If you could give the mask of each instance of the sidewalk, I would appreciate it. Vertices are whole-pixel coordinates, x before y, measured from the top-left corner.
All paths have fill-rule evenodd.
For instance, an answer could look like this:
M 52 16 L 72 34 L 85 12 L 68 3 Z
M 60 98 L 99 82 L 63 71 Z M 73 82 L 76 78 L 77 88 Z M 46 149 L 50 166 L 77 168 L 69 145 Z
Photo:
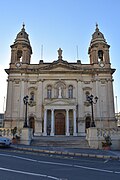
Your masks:
M 120 151 L 110 150 L 102 150 L 90 149 L 74 148 L 57 147 L 52 147 L 48 146 L 50 147 L 37 146 L 21 145 L 17 144 L 19 145 L 11 145 L 11 147 L 15 150 L 22 150 L 34 152 L 39 153 L 53 154 L 60 155 L 72 156 L 77 157 L 79 156 L 84 157 L 88 157 L 110 159 L 110 158 L 113 159 L 119 160 L 120 158 Z

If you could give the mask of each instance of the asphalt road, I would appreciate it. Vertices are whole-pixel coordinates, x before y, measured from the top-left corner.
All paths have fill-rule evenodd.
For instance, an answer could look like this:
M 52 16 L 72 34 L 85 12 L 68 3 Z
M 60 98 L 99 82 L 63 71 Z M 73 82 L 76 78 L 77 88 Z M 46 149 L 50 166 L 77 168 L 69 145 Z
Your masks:
M 120 162 L 119 160 L 115 160 L 90 158 L 81 158 L 83 157 L 76 158 L 59 156 L 59 157 L 53 155 L 49 156 L 41 155 L 30 153 L 18 152 L 4 151 L 0 148 L 0 180 L 86 180 L 90 179 L 95 180 L 120 180 Z

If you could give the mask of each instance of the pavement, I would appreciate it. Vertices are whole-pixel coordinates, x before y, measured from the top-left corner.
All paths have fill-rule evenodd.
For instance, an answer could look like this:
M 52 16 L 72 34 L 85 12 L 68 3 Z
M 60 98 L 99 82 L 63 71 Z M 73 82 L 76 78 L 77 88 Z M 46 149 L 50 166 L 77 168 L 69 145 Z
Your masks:
M 75 157 L 85 157 L 98 158 L 111 159 L 120 160 L 120 150 L 107 150 L 91 149 L 75 148 L 58 147 L 44 146 L 38 146 L 24 145 L 19 144 L 15 145 L 11 145 L 11 148 L 14 150 L 21 150 L 37 153 L 43 153 L 53 155 L 53 154 L 57 155 L 61 155 Z

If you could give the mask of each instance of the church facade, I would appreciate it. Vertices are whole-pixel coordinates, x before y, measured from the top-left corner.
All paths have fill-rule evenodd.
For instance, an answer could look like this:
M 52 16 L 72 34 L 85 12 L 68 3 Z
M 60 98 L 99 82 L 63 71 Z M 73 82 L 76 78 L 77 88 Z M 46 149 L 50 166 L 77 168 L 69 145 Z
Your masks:
M 11 59 L 9 69 L 5 70 L 8 75 L 8 79 L 7 96 L 4 127 L 9 128 L 17 127 L 19 129 L 23 128 L 26 116 L 27 118 L 27 124 L 31 129 L 33 127 L 34 135 L 43 136 L 53 136 L 57 135 L 74 136 L 84 136 L 86 133 L 86 129 L 90 127 L 93 120 L 96 127 L 116 127 L 114 105 L 113 82 L 113 74 L 116 70 L 111 68 L 109 53 L 109 46 L 106 41 L 103 34 L 99 30 L 98 25 L 96 25 L 95 33 L 93 33 L 88 51 L 90 61 L 89 64 L 84 64 L 79 60 L 71 63 L 66 60 L 63 60 L 63 53 L 61 48 L 58 49 L 58 55 L 57 59 L 48 63 L 40 60 L 38 64 L 31 64 L 32 47 L 31 46 L 28 34 L 26 33 L 24 25 L 17 35 L 15 41 L 11 47 Z M 92 96 L 92 103 L 89 102 L 87 98 Z M 24 101 L 27 95 L 27 105 Z M 96 101 L 95 96 L 99 99 Z

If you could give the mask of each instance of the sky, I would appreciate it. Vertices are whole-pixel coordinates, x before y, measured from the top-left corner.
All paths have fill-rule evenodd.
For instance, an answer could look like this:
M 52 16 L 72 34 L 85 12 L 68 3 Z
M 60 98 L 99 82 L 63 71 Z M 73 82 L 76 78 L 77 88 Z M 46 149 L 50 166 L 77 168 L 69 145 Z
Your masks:
M 7 75 L 4 70 L 5 69 L 9 68 L 10 58 L 11 54 L 11 50 L 10 45 L 13 44 L 17 34 L 21 30 L 23 22 L 25 23 L 25 27 L 26 31 L 29 35 L 29 37 L 33 52 L 31 59 L 31 64 L 38 64 L 41 57 L 41 48 L 43 45 L 43 58 L 44 62 L 51 62 L 57 59 L 57 52 L 58 48 L 62 48 L 63 52 L 63 59 L 69 62 L 76 62 L 78 56 L 82 63 L 83 64 L 88 64 L 89 62 L 88 50 L 92 36 L 95 30 L 96 23 L 98 23 L 99 29 L 104 35 L 107 42 L 110 46 L 110 51 L 111 67 L 116 69 L 116 71 L 113 75 L 114 82 L 113 83 L 114 90 L 115 110 L 116 112 L 120 112 L 120 82 L 120 61 L 119 57 L 120 47 L 120 6 L 120 0 L 116 0 L 112 1 L 108 0 L 102 0 L 98 1 L 94 0 L 42 0 L 23 0 L 19 1 L 13 0 L 1 0 L 0 3 L 0 69 L 0 113 L 4 113 L 5 109 L 7 89 Z M 77 52 L 77 48 L 78 46 L 78 55 Z

